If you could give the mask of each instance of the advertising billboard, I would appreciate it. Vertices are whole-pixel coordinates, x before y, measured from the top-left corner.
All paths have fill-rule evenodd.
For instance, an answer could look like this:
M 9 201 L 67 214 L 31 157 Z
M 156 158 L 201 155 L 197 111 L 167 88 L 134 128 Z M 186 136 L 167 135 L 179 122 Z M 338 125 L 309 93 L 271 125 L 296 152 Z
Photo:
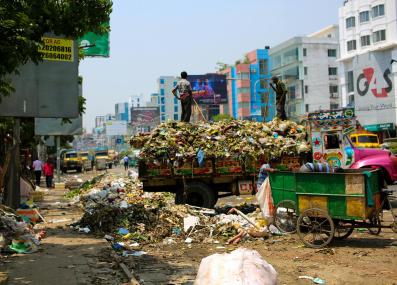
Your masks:
M 79 114 L 78 109 L 78 98 L 79 94 L 78 79 L 78 53 L 77 42 L 73 40 L 56 36 L 46 35 L 43 39 L 44 45 L 39 47 L 39 51 L 43 54 L 43 61 L 36 64 L 29 61 L 24 65 L 19 67 L 19 74 L 15 74 L 9 75 L 15 90 L 10 96 L 2 98 L 0 105 L 0 116 L 11 117 L 30 117 L 53 118 L 77 118 Z
M 160 120 L 160 111 L 158 107 L 135 107 L 131 108 L 131 123 L 133 126 L 150 125 L 155 125 L 159 124 Z
M 203 75 L 189 75 L 188 80 L 191 84 L 194 98 L 198 104 L 203 105 L 217 105 L 227 103 L 227 84 L 226 75 L 216 74 L 207 74 Z
M 378 51 L 357 56 L 353 61 L 354 79 L 354 88 L 355 94 L 354 99 L 357 118 L 362 126 L 388 123 L 392 121 L 394 122 L 396 117 L 396 111 L 395 94 L 391 63 L 392 55 L 390 51 Z
M 108 136 L 118 136 L 127 135 L 127 122 L 125 121 L 109 121 L 105 123 L 105 134 Z

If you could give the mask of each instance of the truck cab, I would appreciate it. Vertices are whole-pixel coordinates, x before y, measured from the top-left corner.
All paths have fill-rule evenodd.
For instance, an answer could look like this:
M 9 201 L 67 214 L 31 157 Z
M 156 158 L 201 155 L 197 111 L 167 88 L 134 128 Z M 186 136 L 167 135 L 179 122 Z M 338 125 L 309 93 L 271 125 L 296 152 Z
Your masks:
M 379 138 L 376 134 L 368 133 L 354 133 L 350 135 L 350 138 L 354 146 L 358 148 L 380 148 Z
M 107 150 L 103 150 L 101 151 L 96 151 L 95 156 L 95 166 L 96 170 L 104 170 L 107 168 L 108 160 L 109 162 L 108 152 Z
M 92 170 L 91 161 L 89 158 L 89 153 L 86 151 L 82 151 L 78 153 L 78 154 L 82 162 L 83 169 L 86 171 L 88 170 Z
M 81 172 L 83 168 L 82 162 L 80 157 L 79 156 L 77 151 L 73 150 L 68 150 L 70 151 L 66 151 L 62 152 L 61 157 L 61 169 L 63 173 L 65 173 L 70 170 L 76 170 L 77 172 Z
M 386 181 L 390 184 L 397 181 L 397 158 L 388 151 L 379 149 L 369 148 L 359 148 L 355 147 L 350 138 L 356 127 L 356 121 L 354 109 L 347 108 L 338 110 L 324 111 L 316 112 L 308 114 L 308 121 L 312 148 L 313 162 L 327 162 L 335 167 L 357 169 L 364 168 L 381 169 Z

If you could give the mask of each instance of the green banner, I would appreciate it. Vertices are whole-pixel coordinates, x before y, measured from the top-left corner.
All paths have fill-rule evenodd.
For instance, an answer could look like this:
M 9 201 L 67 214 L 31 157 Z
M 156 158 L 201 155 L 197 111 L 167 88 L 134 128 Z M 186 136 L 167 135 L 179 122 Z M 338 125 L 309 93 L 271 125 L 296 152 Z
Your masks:
M 392 123 L 385 123 L 383 124 L 365 125 L 364 128 L 365 130 L 369 131 L 378 132 L 376 131 L 390 130 L 394 130 L 394 124 Z
M 96 34 L 92 32 L 88 32 L 88 33 L 83 36 L 83 37 L 79 39 L 79 45 L 80 51 L 81 49 L 84 55 L 84 56 L 101 57 L 109 57 L 109 49 L 110 51 L 109 42 L 109 34 L 108 32 L 103 34 Z M 109 26 L 109 23 L 103 25 L 108 26 Z

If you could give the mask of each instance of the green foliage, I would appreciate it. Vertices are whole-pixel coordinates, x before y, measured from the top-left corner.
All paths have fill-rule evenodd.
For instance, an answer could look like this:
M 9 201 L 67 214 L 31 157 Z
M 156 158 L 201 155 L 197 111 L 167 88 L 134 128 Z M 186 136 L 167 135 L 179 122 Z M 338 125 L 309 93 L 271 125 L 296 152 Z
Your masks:
M 101 23 L 109 21 L 109 17 L 112 9 L 112 2 L 109 0 L 46 0 L 36 1 L 14 0 L 0 0 L 0 56 L 1 60 L 0 69 L 0 101 L 2 96 L 9 96 L 13 90 L 11 83 L 7 76 L 13 73 L 17 73 L 17 68 L 30 60 L 37 63 L 43 59 L 37 48 L 42 44 L 41 40 L 42 36 L 46 33 L 52 32 L 57 35 L 62 35 L 66 37 L 75 39 L 83 36 L 86 32 L 90 31 L 98 33 L 102 33 L 106 31 L 106 27 L 102 27 Z
M 226 70 L 229 66 L 230 65 L 221 62 L 217 62 L 216 64 L 216 68 L 218 72 L 220 72 Z
M 214 123 L 215 122 L 224 121 L 229 121 L 233 120 L 233 117 L 229 116 L 231 115 L 224 114 L 217 114 L 219 115 L 215 115 L 213 118 Z

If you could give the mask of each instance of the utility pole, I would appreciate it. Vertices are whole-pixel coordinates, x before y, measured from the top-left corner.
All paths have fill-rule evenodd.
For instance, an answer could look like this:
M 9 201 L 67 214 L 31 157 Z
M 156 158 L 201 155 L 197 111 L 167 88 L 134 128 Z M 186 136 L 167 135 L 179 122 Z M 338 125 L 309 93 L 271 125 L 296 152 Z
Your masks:
M 61 182 L 60 177 L 61 173 L 60 168 L 60 136 L 58 136 L 60 135 L 56 136 L 56 141 L 57 157 L 57 163 L 56 167 L 57 177 L 57 183 L 60 183 Z

